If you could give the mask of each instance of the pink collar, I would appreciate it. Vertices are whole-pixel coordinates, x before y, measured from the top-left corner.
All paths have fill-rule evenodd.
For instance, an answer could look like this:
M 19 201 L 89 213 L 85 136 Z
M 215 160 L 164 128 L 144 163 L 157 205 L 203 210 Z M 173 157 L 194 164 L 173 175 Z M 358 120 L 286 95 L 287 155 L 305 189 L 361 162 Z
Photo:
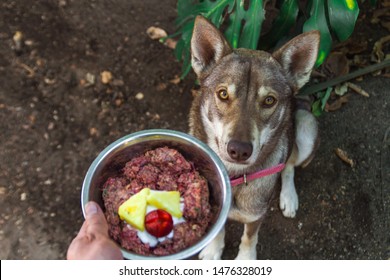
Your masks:
M 231 178 L 231 186 L 236 186 L 243 183 L 247 184 L 248 181 L 251 181 L 256 179 L 274 174 L 280 172 L 284 169 L 285 165 L 286 164 L 282 163 L 275 166 L 247 175 L 245 174 L 241 177 L 234 179 Z

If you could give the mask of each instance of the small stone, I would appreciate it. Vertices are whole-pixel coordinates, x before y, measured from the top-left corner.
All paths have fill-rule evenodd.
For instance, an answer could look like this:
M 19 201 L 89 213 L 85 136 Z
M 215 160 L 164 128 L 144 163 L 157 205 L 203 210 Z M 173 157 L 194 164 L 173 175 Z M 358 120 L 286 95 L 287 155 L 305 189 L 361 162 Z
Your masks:
M 88 86 L 96 84 L 95 83 L 95 75 L 91 74 L 92 73 L 87 73 L 85 77 L 85 82 L 86 80 L 85 84 L 82 85 L 86 87 Z
M 18 187 L 22 187 L 26 184 L 26 180 L 22 179 L 17 181 L 16 180 L 15 185 Z
M 97 128 L 93 127 L 91 128 L 90 128 L 89 132 L 90 136 L 98 136 L 99 134 L 99 132 Z
M 30 47 L 34 45 L 34 41 L 30 39 L 29 40 L 25 40 L 24 43 L 25 45 Z
M 163 38 L 168 36 L 166 31 L 158 27 L 157 27 L 152 26 L 148 28 L 146 32 L 150 38 L 154 40 Z
M 181 81 L 180 77 L 177 75 L 175 75 L 175 77 L 173 79 L 169 80 L 169 82 L 176 85 L 180 83 Z
M 156 121 L 160 120 L 160 115 L 156 113 L 153 117 L 152 120 Z
M 100 73 L 101 77 L 101 82 L 104 84 L 108 84 L 112 81 L 113 77 L 112 73 L 108 71 L 104 71 Z
M 44 181 L 44 185 L 49 185 L 53 184 L 53 181 L 50 179 L 48 179 Z
M 166 89 L 167 89 L 167 84 L 165 83 L 162 83 L 158 84 L 156 88 L 158 92 L 159 91 L 162 91 Z
M 67 4 L 66 0 L 59 0 L 58 5 L 61 7 L 65 7 Z
M 20 197 L 21 202 L 22 201 L 25 201 L 27 198 L 27 194 L 26 193 L 22 193 Z
M 117 99 L 115 100 L 115 104 L 118 108 L 119 107 L 123 104 L 123 99 Z
M 144 98 L 144 94 L 141 92 L 140 92 L 136 94 L 135 97 L 137 100 L 142 100 Z
M 7 191 L 6 187 L 1 186 L 0 189 L 0 195 L 5 195 Z
M 23 46 L 24 43 L 23 38 L 24 37 L 22 32 L 20 31 L 16 31 L 14 35 L 13 34 L 14 49 L 19 55 L 22 50 Z
M 56 83 L 56 80 L 55 79 L 51 79 L 46 77 L 44 79 L 45 84 L 50 85 L 52 85 Z
M 49 122 L 47 129 L 49 130 L 53 130 L 55 126 L 54 122 Z

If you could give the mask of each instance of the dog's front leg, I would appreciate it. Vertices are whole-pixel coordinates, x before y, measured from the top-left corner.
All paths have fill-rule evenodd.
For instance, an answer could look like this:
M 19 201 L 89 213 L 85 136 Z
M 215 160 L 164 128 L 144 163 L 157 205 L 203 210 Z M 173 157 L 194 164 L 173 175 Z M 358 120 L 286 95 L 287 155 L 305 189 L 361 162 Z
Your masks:
M 222 255 L 225 244 L 224 237 L 225 239 L 225 229 L 223 228 L 208 246 L 204 249 L 203 249 L 199 255 L 199 258 L 205 260 L 220 260 Z
M 285 168 L 282 172 L 282 186 L 280 196 L 280 207 L 285 217 L 294 218 L 298 209 L 299 202 L 298 201 L 298 196 L 295 188 L 294 179 L 294 165 L 288 163 Z
M 280 207 L 285 217 L 294 218 L 298 209 L 299 203 L 294 181 L 294 166 L 307 165 L 313 157 L 314 152 L 318 144 L 318 126 L 315 117 L 307 110 L 297 110 L 295 117 L 296 135 L 295 144 L 291 155 L 287 162 L 285 167 L 281 174 L 282 180 L 282 186 L 280 196 Z
M 256 260 L 257 258 L 257 254 L 256 247 L 258 240 L 258 233 L 260 226 L 262 222 L 262 218 L 261 218 L 253 222 L 245 224 L 244 231 L 243 235 L 241 239 L 241 243 L 239 248 L 239 252 L 236 258 L 236 260 Z

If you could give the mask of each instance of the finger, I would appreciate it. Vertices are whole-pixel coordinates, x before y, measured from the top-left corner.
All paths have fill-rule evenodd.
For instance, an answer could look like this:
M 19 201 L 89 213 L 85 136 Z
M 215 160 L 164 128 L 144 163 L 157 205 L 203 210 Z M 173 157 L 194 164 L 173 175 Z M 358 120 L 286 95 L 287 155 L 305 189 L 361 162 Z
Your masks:
M 90 202 L 87 202 L 84 207 L 85 215 L 85 220 L 82 225 L 82 226 L 79 231 L 77 235 L 78 236 L 86 236 L 87 234 L 88 225 L 89 223 L 87 221 L 87 216 L 96 213 L 96 205 L 92 205 L 94 204 L 91 200 Z M 91 207 L 92 206 L 92 208 L 88 208 Z M 89 205 L 90 203 L 91 205 Z
M 86 221 L 83 225 L 81 230 L 85 230 L 83 228 L 84 226 L 86 227 L 85 231 L 86 231 L 87 234 L 102 234 L 108 236 L 108 225 L 105 217 L 103 212 L 97 203 L 91 201 L 86 204 Z

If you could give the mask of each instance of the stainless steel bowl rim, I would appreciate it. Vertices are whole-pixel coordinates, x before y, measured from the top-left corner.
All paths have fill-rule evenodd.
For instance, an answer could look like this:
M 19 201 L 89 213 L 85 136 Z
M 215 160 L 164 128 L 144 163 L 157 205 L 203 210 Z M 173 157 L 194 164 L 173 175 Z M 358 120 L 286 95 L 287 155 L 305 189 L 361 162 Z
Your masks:
M 150 129 L 148 130 L 144 130 L 127 135 L 115 141 L 108 146 L 98 155 L 89 168 L 83 182 L 81 197 L 81 204 L 83 214 L 85 218 L 85 206 L 88 201 L 88 187 L 91 183 L 91 180 L 95 170 L 102 160 L 113 151 L 125 143 L 134 141 L 138 139 L 157 135 L 182 138 L 190 142 L 202 151 L 207 153 L 216 164 L 218 171 L 223 177 L 222 183 L 225 191 L 223 199 L 223 205 L 228 205 L 229 207 L 223 207 L 216 222 L 208 233 L 208 239 L 201 239 L 201 241 L 192 246 L 177 253 L 165 256 L 144 256 L 132 253 L 121 248 L 123 256 L 127 259 L 140 260 L 157 259 L 161 260 L 176 259 L 185 259 L 190 257 L 202 250 L 208 243 L 212 241 L 223 227 L 227 219 L 231 203 L 231 189 L 229 176 L 222 161 L 212 149 L 200 140 L 188 134 L 177 131 L 166 129 Z

